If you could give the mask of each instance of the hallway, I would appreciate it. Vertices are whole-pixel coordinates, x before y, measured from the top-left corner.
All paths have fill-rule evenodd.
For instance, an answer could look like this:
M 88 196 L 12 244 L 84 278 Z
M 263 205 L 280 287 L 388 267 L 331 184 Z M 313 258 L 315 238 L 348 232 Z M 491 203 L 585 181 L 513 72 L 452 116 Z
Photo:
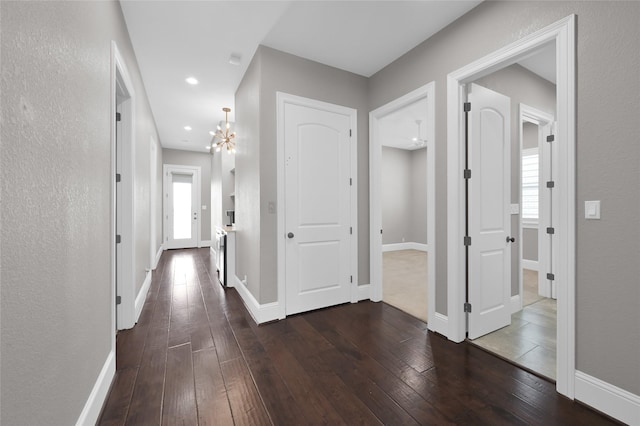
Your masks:
M 344 305 L 294 316 L 275 323 L 257 326 L 249 316 L 235 290 L 225 290 L 213 279 L 215 271 L 208 249 L 165 251 L 153 277 L 152 286 L 139 322 L 133 329 L 118 333 L 117 342 L 117 373 L 99 425 L 246 424 L 264 425 L 339 424 L 614 424 L 598 414 L 557 394 L 553 385 L 466 343 L 455 344 L 427 331 L 424 323 L 386 304 L 366 302 Z

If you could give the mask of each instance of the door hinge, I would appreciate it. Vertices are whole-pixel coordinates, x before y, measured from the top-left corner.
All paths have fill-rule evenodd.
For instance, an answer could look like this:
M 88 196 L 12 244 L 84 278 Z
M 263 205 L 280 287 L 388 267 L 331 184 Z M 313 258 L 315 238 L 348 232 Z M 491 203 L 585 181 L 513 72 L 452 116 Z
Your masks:
M 471 313 L 472 311 L 472 305 L 469 303 L 464 303 L 464 312 L 467 313 Z
M 353 277 L 351 274 L 350 279 L 350 283 L 353 283 Z
M 352 178 L 350 178 L 350 186 L 352 186 L 353 185 L 352 180 Z
M 546 139 L 547 142 L 553 142 L 555 138 L 554 139 L 554 135 L 548 135 Z
M 121 113 L 117 112 L 116 113 L 116 122 L 122 121 L 121 120 Z
M 383 229 L 381 229 L 380 232 L 380 234 L 383 234 Z
M 546 229 L 546 233 L 549 234 L 553 234 L 555 233 L 555 229 L 552 227 L 547 227 Z
M 121 235 L 116 235 L 116 244 L 120 244 L 121 242 Z
M 354 228 L 350 227 L 350 235 L 354 234 L 353 233 L 353 229 Z
M 121 304 L 121 296 L 116 296 L 116 305 L 117 305 Z
M 471 237 L 469 236 L 465 236 L 464 239 L 464 245 L 467 246 L 471 246 Z
M 115 180 L 117 181 L 115 182 L 121 182 L 121 174 L 117 173 L 116 176 Z
M 464 179 L 470 179 L 471 177 L 471 170 L 469 169 L 465 169 L 464 172 L 463 177 L 464 175 Z
M 550 189 L 553 188 L 554 188 L 555 183 L 553 182 L 555 181 L 547 181 L 546 183 L 546 187 Z
M 463 104 L 463 108 L 464 112 L 468 112 L 471 111 L 471 104 L 470 102 L 466 102 Z
M 349 132 L 349 136 L 352 137 L 352 129 L 350 129 Z
M 554 274 L 552 273 L 547 273 L 546 276 L 547 279 L 550 280 L 554 280 L 555 278 Z

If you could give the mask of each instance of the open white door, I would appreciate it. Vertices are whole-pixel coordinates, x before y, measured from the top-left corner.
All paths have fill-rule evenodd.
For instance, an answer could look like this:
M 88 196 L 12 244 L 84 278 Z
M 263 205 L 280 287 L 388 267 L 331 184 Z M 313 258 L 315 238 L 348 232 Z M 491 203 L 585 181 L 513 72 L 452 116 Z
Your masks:
M 187 248 L 197 247 L 199 236 L 199 220 L 198 207 L 200 203 L 200 171 L 198 167 L 164 165 L 164 189 L 165 201 L 164 206 L 165 238 L 165 244 L 168 249 Z
M 343 303 L 351 301 L 351 219 L 350 157 L 351 153 L 350 116 L 310 107 L 287 103 L 284 110 L 285 206 L 285 246 L 286 314 L 288 315 Z
M 510 99 L 505 96 L 472 83 L 468 99 L 471 104 L 469 123 L 469 153 L 471 172 L 469 183 L 469 233 L 471 240 L 469 251 L 469 301 L 471 308 L 468 325 L 468 338 L 474 339 L 508 325 L 511 321 L 510 300 L 511 287 L 510 208 L 510 125 Z

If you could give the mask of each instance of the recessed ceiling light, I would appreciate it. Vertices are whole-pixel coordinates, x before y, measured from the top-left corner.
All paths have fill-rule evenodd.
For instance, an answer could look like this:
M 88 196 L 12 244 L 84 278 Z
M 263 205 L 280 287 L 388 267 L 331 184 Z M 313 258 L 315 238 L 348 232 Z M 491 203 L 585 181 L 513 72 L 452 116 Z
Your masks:
M 186 82 L 191 85 L 196 85 L 198 84 L 198 80 L 194 77 L 189 77 L 185 79 Z
M 184 126 L 184 128 L 186 131 L 190 131 L 193 129 L 189 126 Z
M 211 146 L 206 146 L 205 148 L 208 150 L 212 149 L 211 148 Z

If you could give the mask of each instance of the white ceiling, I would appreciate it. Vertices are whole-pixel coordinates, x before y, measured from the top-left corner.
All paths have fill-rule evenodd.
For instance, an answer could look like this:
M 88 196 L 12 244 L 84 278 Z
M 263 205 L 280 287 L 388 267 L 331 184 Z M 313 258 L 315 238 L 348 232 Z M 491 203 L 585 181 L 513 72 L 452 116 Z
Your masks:
M 409 150 L 413 150 L 425 147 L 412 139 L 416 138 L 426 140 L 427 138 L 427 105 L 426 100 L 420 100 L 393 112 L 385 116 L 379 120 L 379 126 L 380 138 L 383 146 Z M 421 121 L 419 127 L 417 121 Z
M 122 0 L 122 8 L 163 147 L 205 152 L 211 140 L 209 133 L 224 118 L 223 107 L 231 107 L 230 121 L 234 121 L 234 94 L 259 44 L 369 77 L 479 4 L 480 0 L 466 1 L 153 1 Z M 228 60 L 232 54 L 241 55 L 240 65 L 231 65 Z M 200 84 L 191 87 L 184 80 L 190 76 L 197 78 Z M 191 131 L 184 130 L 184 126 L 191 126 Z

